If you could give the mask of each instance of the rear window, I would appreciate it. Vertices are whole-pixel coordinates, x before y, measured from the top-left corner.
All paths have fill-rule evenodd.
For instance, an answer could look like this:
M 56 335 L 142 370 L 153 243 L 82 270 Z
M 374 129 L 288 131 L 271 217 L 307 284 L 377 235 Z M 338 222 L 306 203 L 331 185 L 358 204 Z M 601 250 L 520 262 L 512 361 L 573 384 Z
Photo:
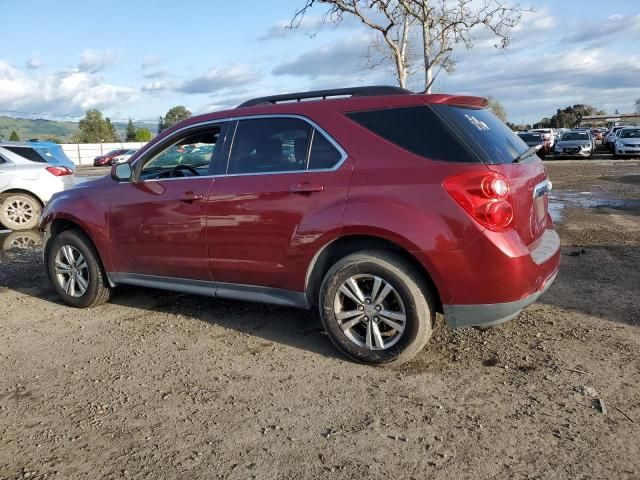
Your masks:
M 525 133 L 523 134 L 518 134 L 519 137 L 526 142 L 529 141 L 542 141 L 542 137 L 540 134 L 530 133 Z
M 415 106 L 377 110 L 363 111 L 347 113 L 348 117 L 374 133 L 400 147 L 417 155 L 436 160 L 460 162 L 479 162 L 464 146 L 456 136 L 444 123 L 441 117 L 430 106 Z
M 505 164 L 510 163 L 529 148 L 527 144 L 514 132 L 492 113 L 488 109 L 445 105 L 439 104 L 431 107 L 437 112 L 449 123 L 453 126 L 470 146 L 482 159 L 485 164 Z
M 32 148 L 28 147 L 6 146 L 2 147 L 24 158 L 34 162 L 43 163 L 47 163 L 45 159 L 37 152 Z

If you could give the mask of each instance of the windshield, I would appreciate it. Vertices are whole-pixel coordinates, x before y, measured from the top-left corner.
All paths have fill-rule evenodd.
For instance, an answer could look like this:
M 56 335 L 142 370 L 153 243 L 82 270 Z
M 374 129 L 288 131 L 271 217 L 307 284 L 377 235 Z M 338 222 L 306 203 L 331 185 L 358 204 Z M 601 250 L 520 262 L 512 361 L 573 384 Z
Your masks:
M 587 133 L 579 132 L 569 132 L 563 134 L 560 140 L 563 141 L 570 141 L 589 140 Z
M 445 105 L 433 105 L 434 110 L 441 114 L 451 123 L 456 126 L 460 133 L 482 159 L 485 164 L 505 164 L 509 163 L 528 150 L 529 146 L 514 132 L 508 127 L 488 109 Z
M 640 129 L 634 129 L 630 130 L 623 130 L 619 136 L 621 138 L 640 138 Z
M 518 134 L 523 141 L 528 142 L 542 141 L 542 138 L 540 134 L 534 133 L 520 133 L 522 134 Z

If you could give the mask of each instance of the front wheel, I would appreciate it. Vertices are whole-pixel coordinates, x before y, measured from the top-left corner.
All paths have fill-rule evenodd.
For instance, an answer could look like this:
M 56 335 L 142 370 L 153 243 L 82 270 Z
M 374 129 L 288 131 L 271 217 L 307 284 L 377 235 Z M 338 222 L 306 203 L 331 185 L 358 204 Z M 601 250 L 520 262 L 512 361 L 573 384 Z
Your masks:
M 320 292 L 320 312 L 323 325 L 332 341 L 340 351 L 352 359 L 364 363 L 375 365 L 391 365 L 403 363 L 414 357 L 424 346 L 430 337 L 435 316 L 431 294 L 420 272 L 402 257 L 389 252 L 372 250 L 351 254 L 339 260 L 326 274 Z
M 110 298 L 111 292 L 107 279 L 97 252 L 90 240 L 79 230 L 66 230 L 52 239 L 46 249 L 45 258 L 48 274 L 53 286 L 65 303 L 77 308 L 84 308 L 93 307 L 105 303 Z
M 12 193 L 0 196 L 0 223 L 10 230 L 30 230 L 37 226 L 41 212 L 41 206 L 38 200 L 28 194 Z

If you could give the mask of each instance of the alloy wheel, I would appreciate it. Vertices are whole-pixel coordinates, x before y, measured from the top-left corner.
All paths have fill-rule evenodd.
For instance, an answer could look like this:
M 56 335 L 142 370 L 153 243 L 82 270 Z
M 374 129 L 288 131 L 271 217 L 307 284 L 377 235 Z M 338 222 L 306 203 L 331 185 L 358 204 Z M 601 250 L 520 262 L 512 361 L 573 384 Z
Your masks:
M 69 295 L 76 298 L 84 295 L 87 290 L 89 283 L 89 271 L 87 263 L 81 252 L 76 248 L 70 245 L 64 245 L 58 251 L 55 258 L 55 270 L 56 278 L 61 288 Z
M 386 350 L 398 342 L 404 332 L 406 324 L 406 312 L 404 304 L 398 292 L 391 284 L 380 277 L 368 274 L 358 274 L 350 277 L 341 285 L 336 293 L 334 301 L 334 313 L 340 327 L 345 336 L 359 347 L 371 350 Z
M 16 199 L 6 203 L 4 207 L 6 217 L 12 222 L 17 225 L 24 225 L 30 222 L 33 218 L 35 214 L 35 208 L 30 202 L 20 199 Z

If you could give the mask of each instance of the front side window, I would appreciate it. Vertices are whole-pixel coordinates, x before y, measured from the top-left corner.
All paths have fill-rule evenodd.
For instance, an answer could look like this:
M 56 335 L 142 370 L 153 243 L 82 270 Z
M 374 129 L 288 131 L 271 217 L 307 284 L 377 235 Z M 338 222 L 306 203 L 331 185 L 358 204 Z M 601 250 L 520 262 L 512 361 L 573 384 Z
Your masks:
M 308 149 L 312 128 L 308 123 L 300 119 L 292 118 L 262 118 L 242 120 L 238 122 L 230 155 L 227 174 L 238 174 L 282 172 L 305 170 Z
M 215 169 L 218 156 L 215 155 L 218 142 L 221 136 L 221 125 L 215 125 L 199 128 L 186 134 L 170 144 L 147 160 L 141 170 L 141 179 L 155 178 L 206 175 Z

